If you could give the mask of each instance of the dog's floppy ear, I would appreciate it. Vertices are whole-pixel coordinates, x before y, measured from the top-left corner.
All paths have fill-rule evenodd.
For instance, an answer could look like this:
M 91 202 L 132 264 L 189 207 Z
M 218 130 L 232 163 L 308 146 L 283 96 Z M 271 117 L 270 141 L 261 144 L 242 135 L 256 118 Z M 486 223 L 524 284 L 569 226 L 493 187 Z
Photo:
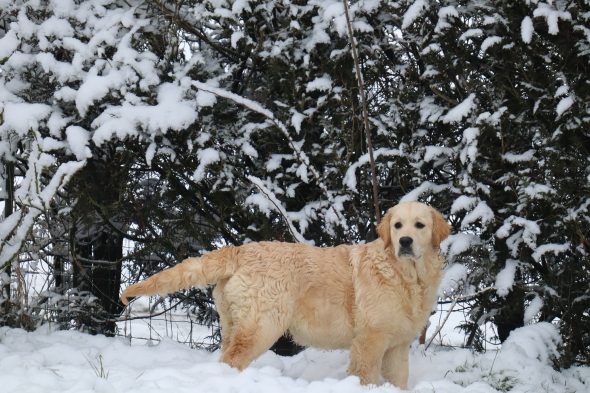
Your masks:
M 391 246 L 390 222 L 391 218 L 391 213 L 387 212 L 383 217 L 380 223 L 378 224 L 377 229 L 378 236 L 383 240 L 384 244 L 384 248 L 387 248 Z
M 450 232 L 450 226 L 442 214 L 435 209 L 432 209 L 431 212 L 433 220 L 432 237 L 432 244 L 434 248 L 439 249 L 441 242 L 449 236 Z

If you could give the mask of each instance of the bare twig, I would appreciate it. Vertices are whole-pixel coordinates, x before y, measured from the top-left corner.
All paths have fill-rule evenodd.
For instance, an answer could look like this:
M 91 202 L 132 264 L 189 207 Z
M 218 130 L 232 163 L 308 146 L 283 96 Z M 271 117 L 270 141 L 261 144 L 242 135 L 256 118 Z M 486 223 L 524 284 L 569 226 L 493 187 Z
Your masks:
M 457 298 L 455 298 L 448 311 L 444 319 L 441 324 L 439 324 L 436 330 L 432 335 L 428 341 L 425 346 L 425 350 L 428 349 L 434 340 L 434 339 L 440 332 L 446 323 L 454 308 L 457 302 Z
M 427 349 L 431 345 L 435 338 L 440 332 L 446 323 L 452 312 L 457 303 L 469 300 L 474 298 L 482 294 L 491 290 L 496 290 L 496 287 L 486 287 L 472 294 L 467 295 L 455 296 L 452 299 L 451 305 L 447 311 L 447 313 L 443 321 L 439 325 L 426 344 L 425 349 Z

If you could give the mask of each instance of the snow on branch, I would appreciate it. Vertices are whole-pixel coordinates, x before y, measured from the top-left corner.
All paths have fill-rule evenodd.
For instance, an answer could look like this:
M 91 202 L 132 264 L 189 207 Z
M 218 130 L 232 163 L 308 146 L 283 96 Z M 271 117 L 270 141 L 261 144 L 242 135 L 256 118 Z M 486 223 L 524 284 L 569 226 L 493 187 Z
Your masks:
M 247 177 L 261 192 L 270 204 L 265 203 L 261 201 L 255 196 L 251 196 L 246 199 L 246 203 L 255 205 L 268 214 L 272 210 L 278 212 L 283 218 L 295 240 L 302 243 L 310 243 L 297 229 L 290 218 L 288 212 L 273 192 L 267 188 L 262 180 L 249 174 Z
M 357 181 L 355 173 L 358 168 L 369 163 L 370 160 L 369 153 L 364 153 L 366 154 L 361 155 L 358 160 L 354 163 L 350 165 L 345 174 L 343 180 L 343 184 L 347 186 L 351 191 L 358 192 L 357 187 Z M 395 156 L 401 156 L 402 152 L 398 149 L 381 148 L 374 151 L 374 158 L 376 159 L 382 156 L 388 157 Z
M 544 254 L 551 253 L 555 255 L 566 252 L 570 249 L 571 245 L 569 242 L 564 244 L 544 244 L 536 248 L 532 255 L 532 257 L 535 261 L 539 261 Z
M 281 121 L 274 116 L 273 112 L 269 110 L 257 102 L 220 88 L 198 81 L 195 81 L 191 84 L 198 89 L 232 101 L 266 117 L 267 121 L 278 128 L 287 139 L 290 147 L 291 147 L 300 163 L 300 167 L 295 173 L 306 183 L 310 182 L 307 177 L 308 171 L 312 176 L 330 203 L 330 208 L 334 213 L 337 218 L 337 222 L 343 229 L 348 230 L 348 225 L 341 212 L 342 205 L 342 201 L 337 201 L 322 180 L 321 175 L 311 163 L 306 153 L 301 149 L 303 142 L 296 142 L 290 134 L 287 126 Z
M 449 189 L 450 186 L 444 184 L 440 185 L 429 181 L 426 181 L 405 195 L 400 199 L 400 202 L 413 201 L 418 200 L 421 195 L 428 193 L 433 193 L 435 194 Z

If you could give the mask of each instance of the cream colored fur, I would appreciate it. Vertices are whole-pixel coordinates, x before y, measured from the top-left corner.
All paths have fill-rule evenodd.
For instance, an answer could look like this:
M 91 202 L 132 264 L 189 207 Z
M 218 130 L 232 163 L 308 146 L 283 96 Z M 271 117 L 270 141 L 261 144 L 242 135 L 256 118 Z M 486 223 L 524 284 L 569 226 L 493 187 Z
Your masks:
M 381 376 L 401 388 L 406 388 L 408 376 L 408 354 L 410 344 L 429 317 L 441 276 L 440 242 L 449 235 L 449 225 L 437 211 L 421 203 L 410 202 L 399 204 L 388 211 L 378 229 L 380 238 L 370 243 L 321 248 L 302 244 L 275 242 L 260 242 L 222 248 L 199 258 L 189 258 L 174 267 L 127 288 L 120 298 L 127 305 L 128 298 L 142 295 L 165 294 L 194 286 L 216 285 L 213 294 L 220 317 L 222 334 L 222 361 L 240 370 L 246 367 L 287 331 L 299 345 L 327 348 L 351 348 L 349 372 L 360 377 L 362 384 L 378 384 Z M 402 252 L 400 238 L 412 238 L 411 255 Z

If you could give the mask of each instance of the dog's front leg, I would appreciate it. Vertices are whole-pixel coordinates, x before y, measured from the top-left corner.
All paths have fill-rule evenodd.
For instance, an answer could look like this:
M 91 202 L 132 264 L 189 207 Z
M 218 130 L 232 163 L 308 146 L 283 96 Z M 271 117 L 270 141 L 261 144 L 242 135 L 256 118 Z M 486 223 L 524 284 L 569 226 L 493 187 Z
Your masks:
M 383 375 L 386 380 L 401 389 L 407 389 L 409 369 L 408 363 L 410 343 L 402 343 L 390 348 L 386 351 L 383 359 L 382 370 Z
M 383 358 L 385 351 L 388 346 L 388 336 L 378 331 L 367 331 L 356 335 L 352 342 L 351 351 L 351 362 L 348 370 L 349 374 L 359 376 L 361 384 L 378 384 L 380 381 L 380 377 Z

